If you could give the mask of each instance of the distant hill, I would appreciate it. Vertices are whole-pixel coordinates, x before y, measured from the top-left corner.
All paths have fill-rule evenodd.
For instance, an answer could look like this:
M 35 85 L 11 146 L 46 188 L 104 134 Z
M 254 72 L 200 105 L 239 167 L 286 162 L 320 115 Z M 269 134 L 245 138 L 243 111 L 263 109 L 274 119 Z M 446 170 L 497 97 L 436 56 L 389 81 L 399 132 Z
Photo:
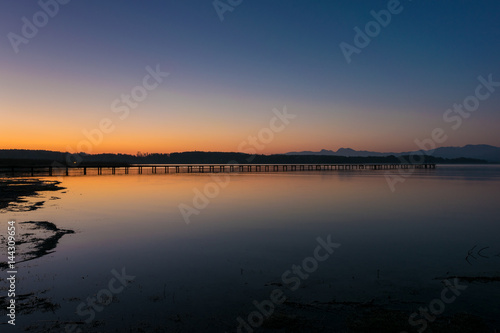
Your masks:
M 72 164 L 75 159 L 71 154 L 65 152 L 61 152 L 41 150 L 31 150 L 12 149 L 8 150 L 0 150 L 0 164 L 7 165 L 27 164 L 32 165 L 48 165 L 55 162 L 62 164 Z M 113 163 L 118 164 L 129 163 L 133 163 L 132 160 L 137 158 L 137 156 L 120 154 L 98 154 L 92 155 L 81 153 L 77 157 L 88 164 L 99 162 Z
M 24 159 L 43 160 L 64 160 L 65 156 L 65 153 L 52 151 L 40 150 L 34 150 L 12 149 L 6 150 L 0 150 L 0 159 L 7 159 L 20 160 Z
M 359 152 L 345 149 L 340 151 L 344 154 L 351 154 L 351 156 L 339 156 L 327 153 L 321 154 L 292 154 L 254 155 L 232 152 L 185 152 L 166 154 L 148 154 L 139 156 L 123 154 L 87 154 L 83 153 L 76 155 L 60 152 L 33 150 L 0 150 L 0 166 L 25 166 L 42 165 L 46 166 L 55 164 L 88 166 L 97 164 L 116 165 L 141 164 L 225 164 L 229 163 L 248 164 L 306 164 L 385 163 L 397 164 L 402 162 L 395 154 L 387 156 L 381 153 L 377 156 L 370 152 Z M 487 160 L 468 158 L 446 158 L 429 155 L 421 162 L 430 163 L 487 163 Z M 364 154 L 369 154 L 369 156 L 359 156 Z M 409 160 L 407 156 L 404 160 Z
M 419 153 L 424 153 L 425 155 L 450 159 L 463 158 L 481 159 L 493 163 L 500 163 L 500 147 L 497 147 L 489 145 L 467 145 L 463 147 L 441 147 L 434 150 L 402 152 L 398 153 L 391 152 L 381 153 L 383 152 L 363 151 L 358 151 L 348 148 L 341 148 L 336 151 L 322 149 L 321 151 L 317 152 L 310 151 L 292 152 L 286 153 L 286 155 L 311 155 L 334 156 L 363 157 L 374 156 L 374 157 L 389 156 L 396 156 L 409 155 Z
M 392 155 L 396 156 L 401 154 L 395 153 L 384 153 L 368 151 L 357 151 L 350 148 L 341 148 L 336 151 L 323 149 L 317 152 L 312 151 L 290 152 L 284 155 L 308 155 L 337 156 L 358 157 L 381 156 L 388 156 Z
M 467 145 L 463 147 L 444 147 L 435 149 L 432 155 L 437 157 L 450 158 L 462 157 L 483 159 L 491 162 L 500 163 L 500 147 L 490 146 L 492 145 Z

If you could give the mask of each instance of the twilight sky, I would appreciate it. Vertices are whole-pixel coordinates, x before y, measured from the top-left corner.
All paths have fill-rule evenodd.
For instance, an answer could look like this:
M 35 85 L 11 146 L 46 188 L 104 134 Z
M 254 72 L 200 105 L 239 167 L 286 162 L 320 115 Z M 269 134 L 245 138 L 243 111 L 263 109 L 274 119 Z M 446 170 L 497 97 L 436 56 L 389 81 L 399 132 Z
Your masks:
M 90 153 L 113 152 L 130 153 L 196 150 L 283 153 L 288 151 L 351 148 L 355 149 L 399 152 L 419 149 L 414 140 L 430 139 L 435 128 L 441 128 L 437 146 L 461 146 L 467 144 L 489 144 L 500 146 L 500 71 L 500 2 L 496 0 L 401 1 L 303 0 L 219 0 L 217 11 L 212 0 L 153 0 L 149 1 L 49 0 L 2 0 L 0 4 L 0 149 L 41 149 Z M 284 106 L 294 119 L 276 120 L 275 108 L 282 114 Z M 455 104 L 467 104 L 461 111 L 453 110 Z M 371 12 L 380 13 L 377 22 Z M 348 54 L 349 63 L 341 47 L 341 43 Z M 149 72 L 160 71 L 154 79 Z

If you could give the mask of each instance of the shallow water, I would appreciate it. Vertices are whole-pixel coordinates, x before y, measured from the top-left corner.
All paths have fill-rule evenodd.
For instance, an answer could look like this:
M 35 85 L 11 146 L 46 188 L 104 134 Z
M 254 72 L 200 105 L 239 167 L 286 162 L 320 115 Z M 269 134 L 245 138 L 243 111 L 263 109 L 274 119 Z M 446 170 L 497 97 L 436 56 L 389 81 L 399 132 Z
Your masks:
M 61 306 L 55 313 L 35 313 L 18 317 L 18 325 L 40 325 L 41 321 L 79 322 L 91 318 L 89 312 L 76 310 L 81 303 L 108 286 L 114 268 L 136 278 L 115 296 L 115 301 L 96 313 L 91 325 L 79 324 L 84 332 L 124 330 L 166 328 L 174 332 L 237 332 L 237 317 L 246 318 L 256 308 L 252 302 L 269 299 L 271 290 L 280 288 L 290 302 L 305 304 L 330 301 L 361 302 L 373 301 L 381 306 L 401 309 L 410 313 L 439 296 L 443 287 L 442 278 L 449 276 L 500 276 L 499 212 L 500 182 L 500 166 L 438 166 L 437 170 L 417 170 L 411 175 L 394 174 L 401 177 L 393 192 L 387 182 L 385 171 L 357 171 L 254 173 L 215 176 L 207 174 L 168 174 L 73 176 L 63 178 L 64 191 L 46 194 L 47 199 L 55 195 L 61 199 L 47 201 L 42 209 L 31 212 L 1 214 L 3 220 L 30 221 L 51 221 L 60 228 L 75 230 L 75 234 L 63 236 L 55 252 L 38 260 L 20 265 L 18 288 L 21 293 L 48 290 L 45 294 Z M 444 315 L 465 311 L 480 316 L 494 325 L 499 312 L 500 282 L 478 283 L 471 283 L 454 302 L 446 305 Z M 342 244 L 324 261 L 318 263 L 295 291 L 283 284 L 282 275 L 314 254 L 318 236 L 325 240 L 330 234 L 332 242 Z M 183 203 L 199 212 L 190 216 L 188 225 L 179 208 Z M 469 250 L 475 246 L 474 258 L 465 259 Z M 275 311 L 288 311 L 285 305 L 279 305 Z M 203 199 L 199 192 L 209 195 Z M 476 251 L 486 247 L 480 255 Z

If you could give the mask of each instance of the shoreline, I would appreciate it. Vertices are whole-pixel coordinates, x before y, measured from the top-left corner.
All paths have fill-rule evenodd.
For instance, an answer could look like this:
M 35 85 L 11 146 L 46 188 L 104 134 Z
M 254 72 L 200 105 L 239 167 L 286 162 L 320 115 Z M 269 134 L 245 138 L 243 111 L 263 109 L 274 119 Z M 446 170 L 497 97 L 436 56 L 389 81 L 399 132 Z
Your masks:
M 74 234 L 73 230 L 60 229 L 53 223 L 46 221 L 27 221 L 25 222 L 17 222 L 18 230 L 16 234 L 16 265 L 38 259 L 54 252 L 60 239 L 67 234 Z M 39 209 L 44 205 L 44 201 L 30 202 L 29 198 L 35 197 L 46 191 L 60 191 L 66 188 L 59 186 L 61 182 L 36 179 L 21 179 L 17 178 L 7 179 L 4 178 L 0 180 L 0 213 L 19 212 L 33 211 Z M 55 302 L 49 297 L 45 295 L 49 290 L 33 290 L 27 293 L 15 296 L 19 310 L 17 315 L 25 315 L 37 312 L 53 312 L 61 306 Z M 5 310 L 10 301 L 6 294 L 0 297 L 0 303 L 2 306 L 0 313 L 6 314 Z M 0 272 L 5 272 L 8 268 L 7 262 L 2 261 L 0 264 Z M 0 239 L 1 248 L 6 247 L 6 237 L 2 236 Z
M 26 198 L 36 197 L 40 192 L 53 191 L 59 191 L 67 188 L 60 186 L 61 182 L 57 181 L 43 180 L 34 178 L 30 179 L 24 178 L 0 178 L 0 213 L 24 211 L 32 211 L 41 207 L 44 203 L 44 201 L 40 201 L 35 203 L 30 203 Z

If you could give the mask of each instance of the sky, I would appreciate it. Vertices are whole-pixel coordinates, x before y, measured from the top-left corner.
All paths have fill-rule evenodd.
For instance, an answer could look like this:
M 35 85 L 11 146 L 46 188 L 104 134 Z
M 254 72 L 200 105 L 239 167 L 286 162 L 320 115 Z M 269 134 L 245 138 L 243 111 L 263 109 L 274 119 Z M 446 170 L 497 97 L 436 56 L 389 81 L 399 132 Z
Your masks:
M 2 0 L 0 4 L 0 149 L 34 149 L 94 153 L 116 153 L 200 151 L 236 151 L 268 154 L 307 150 L 348 148 L 386 152 L 411 151 L 426 148 L 472 144 L 500 145 L 500 42 L 500 1 L 445 1 L 259 0 L 153 0 L 149 1 L 87 0 Z

